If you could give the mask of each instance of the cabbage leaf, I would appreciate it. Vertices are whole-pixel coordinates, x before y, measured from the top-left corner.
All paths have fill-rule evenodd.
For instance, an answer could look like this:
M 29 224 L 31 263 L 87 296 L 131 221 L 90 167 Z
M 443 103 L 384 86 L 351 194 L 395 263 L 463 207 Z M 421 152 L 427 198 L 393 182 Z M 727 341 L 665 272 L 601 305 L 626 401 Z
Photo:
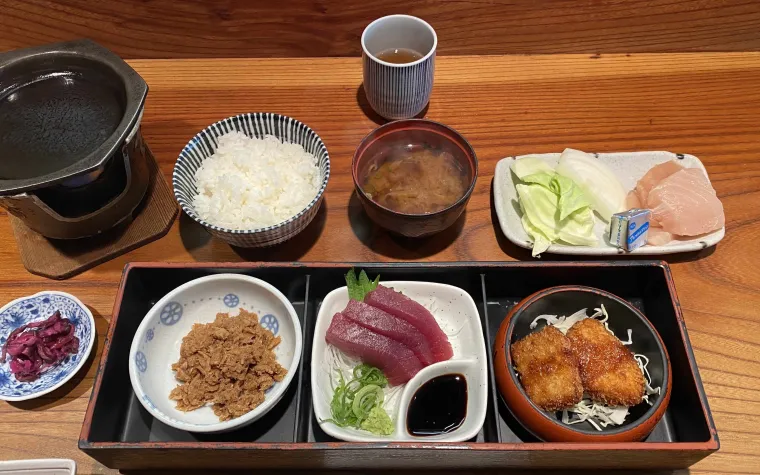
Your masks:
M 598 240 L 593 231 L 594 225 L 594 216 L 590 201 L 584 192 L 569 178 L 556 174 L 547 163 L 536 157 L 526 157 L 515 161 L 511 169 L 521 182 L 515 185 L 520 206 L 523 212 L 522 221 L 524 229 L 533 241 L 532 255 L 536 256 L 546 251 L 552 243 L 559 241 L 571 245 L 596 245 Z
M 544 160 L 536 156 L 524 156 L 517 160 L 514 160 L 511 166 L 513 173 L 521 180 L 530 175 L 542 173 L 554 173 L 554 169 Z

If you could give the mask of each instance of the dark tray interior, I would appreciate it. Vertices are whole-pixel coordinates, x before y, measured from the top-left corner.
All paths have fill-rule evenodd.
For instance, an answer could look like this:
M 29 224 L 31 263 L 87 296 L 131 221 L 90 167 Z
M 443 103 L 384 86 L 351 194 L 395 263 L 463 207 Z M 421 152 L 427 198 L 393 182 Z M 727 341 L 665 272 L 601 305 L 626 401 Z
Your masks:
M 101 442 L 133 443 L 154 442 L 220 442 L 301 443 L 336 441 L 319 429 L 312 407 L 309 370 L 313 327 L 323 297 L 337 287 L 344 285 L 343 277 L 350 265 L 328 266 L 170 267 L 142 267 L 138 264 L 126 271 L 123 294 L 111 340 L 107 359 L 100 375 L 100 390 L 93 397 L 92 419 L 83 445 Z M 282 291 L 294 305 L 303 326 L 304 347 L 299 372 L 285 397 L 265 418 L 241 430 L 219 435 L 194 434 L 173 429 L 152 418 L 137 400 L 131 388 L 127 365 L 127 357 L 132 338 L 140 322 L 152 305 L 173 288 L 198 277 L 221 272 L 242 273 L 264 279 Z M 573 284 L 588 285 L 612 292 L 628 300 L 644 312 L 661 334 L 671 358 L 673 381 L 672 398 L 666 415 L 645 442 L 710 442 L 713 423 L 703 409 L 706 399 L 698 374 L 692 375 L 693 358 L 689 342 L 682 340 L 678 317 L 668 286 L 666 266 L 657 263 L 633 262 L 624 264 L 482 265 L 450 264 L 358 264 L 371 273 L 380 273 L 382 280 L 423 280 L 447 283 L 467 290 L 476 302 L 492 355 L 495 332 L 510 308 L 523 298 L 534 292 L 554 285 Z M 472 443 L 538 443 L 511 415 L 498 394 L 491 369 L 489 406 L 484 427 Z
M 283 398 L 272 410 L 256 423 L 236 431 L 220 434 L 198 434 L 179 430 L 166 425 L 155 419 L 144 409 L 132 390 L 128 370 L 127 360 L 132 339 L 142 319 L 156 302 L 168 292 L 186 282 L 203 276 L 227 271 L 218 269 L 136 268 L 126 273 L 123 295 L 116 325 L 111 338 L 109 356 L 102 374 L 102 384 L 95 404 L 90 431 L 90 442 L 149 442 L 170 441 L 189 442 L 233 442 L 238 441 L 272 443 L 295 442 L 295 430 L 299 409 L 299 394 L 303 373 L 301 369 Z M 304 329 L 309 328 L 305 319 L 308 276 L 304 272 L 296 278 L 292 269 L 279 268 L 256 272 L 244 272 L 266 280 L 279 289 L 292 302 Z
M 687 339 L 685 346 L 680 334 L 679 322 L 668 289 L 665 273 L 661 267 L 653 266 L 630 265 L 625 267 L 612 266 L 575 268 L 571 270 L 564 268 L 544 269 L 535 267 L 521 270 L 519 279 L 515 279 L 511 269 L 492 269 L 484 273 L 484 284 L 486 299 L 486 333 L 492 352 L 495 336 L 501 323 L 511 308 L 523 298 L 535 292 L 552 286 L 572 284 L 589 286 L 603 289 L 622 297 L 644 313 L 656 328 L 666 345 L 671 361 L 673 378 L 671 401 L 665 414 L 645 442 L 704 442 L 710 439 L 710 422 L 703 414 L 700 398 L 706 399 L 698 374 L 693 378 L 690 370 L 691 346 Z M 538 442 L 531 434 L 527 433 L 513 416 L 498 395 L 493 385 L 492 390 L 499 413 L 497 428 L 500 442 Z

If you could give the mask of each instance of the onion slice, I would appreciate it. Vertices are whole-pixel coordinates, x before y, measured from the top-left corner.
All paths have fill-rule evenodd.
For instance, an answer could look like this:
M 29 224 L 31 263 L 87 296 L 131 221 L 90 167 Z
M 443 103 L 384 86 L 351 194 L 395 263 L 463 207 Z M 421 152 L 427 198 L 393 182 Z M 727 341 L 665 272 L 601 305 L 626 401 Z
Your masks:
M 596 212 L 604 221 L 609 222 L 613 214 L 624 211 L 626 196 L 626 192 L 619 180 L 611 170 L 602 161 L 590 154 L 580 151 L 568 148 L 561 154 L 556 171 L 559 175 L 567 177 L 574 181 L 576 185 L 580 187 Z

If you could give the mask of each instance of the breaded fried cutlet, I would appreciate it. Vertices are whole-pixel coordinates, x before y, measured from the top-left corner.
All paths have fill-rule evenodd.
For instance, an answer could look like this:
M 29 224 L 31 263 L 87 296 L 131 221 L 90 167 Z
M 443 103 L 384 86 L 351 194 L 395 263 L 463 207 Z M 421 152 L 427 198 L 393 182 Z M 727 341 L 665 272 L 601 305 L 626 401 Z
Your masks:
M 624 346 L 620 340 L 610 333 L 600 321 L 592 318 L 587 318 L 576 323 L 568 330 L 567 335 L 578 361 L 580 374 L 584 390 L 593 401 L 614 406 L 633 406 L 640 403 L 645 393 L 645 379 L 632 353 Z
M 577 359 L 572 351 L 569 339 L 557 329 L 552 326 L 547 326 L 542 329 L 525 337 L 511 345 L 511 354 L 524 389 L 530 399 L 541 408 L 548 411 L 556 411 L 569 408 L 581 401 L 583 394 Z

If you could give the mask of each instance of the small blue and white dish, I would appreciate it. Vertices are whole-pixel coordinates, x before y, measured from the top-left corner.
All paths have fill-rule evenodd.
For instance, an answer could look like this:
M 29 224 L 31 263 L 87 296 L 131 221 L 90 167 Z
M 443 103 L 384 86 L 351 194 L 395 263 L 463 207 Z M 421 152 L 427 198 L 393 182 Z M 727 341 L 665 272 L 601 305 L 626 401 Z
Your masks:
M 74 323 L 75 334 L 79 340 L 79 348 L 77 353 L 68 357 L 58 364 L 43 372 L 37 380 L 30 382 L 19 382 L 10 371 L 10 356 L 7 357 L 5 363 L 0 363 L 0 400 L 13 401 L 22 401 L 32 399 L 51 392 L 63 385 L 81 369 L 87 360 L 94 345 L 96 334 L 94 317 L 88 308 L 74 296 L 64 292 L 54 291 L 45 291 L 33 295 L 19 298 L 0 308 L 0 347 L 4 345 L 11 332 L 21 326 L 36 321 L 45 320 L 56 311 L 60 311 L 62 317 L 69 319 Z
M 143 319 L 133 339 L 129 357 L 129 375 L 135 395 L 143 406 L 153 417 L 170 426 L 184 431 L 209 433 L 229 431 L 252 423 L 272 409 L 283 396 L 298 370 L 302 349 L 302 336 L 300 322 L 293 306 L 279 290 L 260 279 L 240 274 L 215 274 L 190 281 L 171 291 L 153 306 Z M 221 423 L 209 405 L 189 412 L 178 411 L 175 401 L 169 399 L 170 392 L 179 384 L 171 367 L 179 358 L 182 341 L 196 323 L 212 323 L 218 313 L 228 313 L 232 316 L 238 315 L 240 308 L 257 314 L 261 325 L 282 339 L 274 350 L 277 360 L 287 371 L 285 378 L 266 391 L 264 402 L 245 415 Z
M 174 168 L 172 180 L 175 197 L 185 213 L 201 225 L 211 234 L 234 246 L 250 248 L 272 246 L 283 242 L 293 237 L 307 227 L 316 215 L 320 207 L 330 174 L 330 158 L 326 147 L 316 132 L 298 120 L 283 115 L 272 113 L 247 113 L 230 117 L 210 125 L 193 137 L 180 153 Z M 269 134 L 284 142 L 299 144 L 309 153 L 316 157 L 320 175 L 320 186 L 317 194 L 307 206 L 294 216 L 278 224 L 258 229 L 240 230 L 226 228 L 214 225 L 200 218 L 193 207 L 193 201 L 198 193 L 195 181 L 195 174 L 202 162 L 214 154 L 218 146 L 218 139 L 223 135 L 234 131 L 243 133 L 250 137 L 262 139 Z

